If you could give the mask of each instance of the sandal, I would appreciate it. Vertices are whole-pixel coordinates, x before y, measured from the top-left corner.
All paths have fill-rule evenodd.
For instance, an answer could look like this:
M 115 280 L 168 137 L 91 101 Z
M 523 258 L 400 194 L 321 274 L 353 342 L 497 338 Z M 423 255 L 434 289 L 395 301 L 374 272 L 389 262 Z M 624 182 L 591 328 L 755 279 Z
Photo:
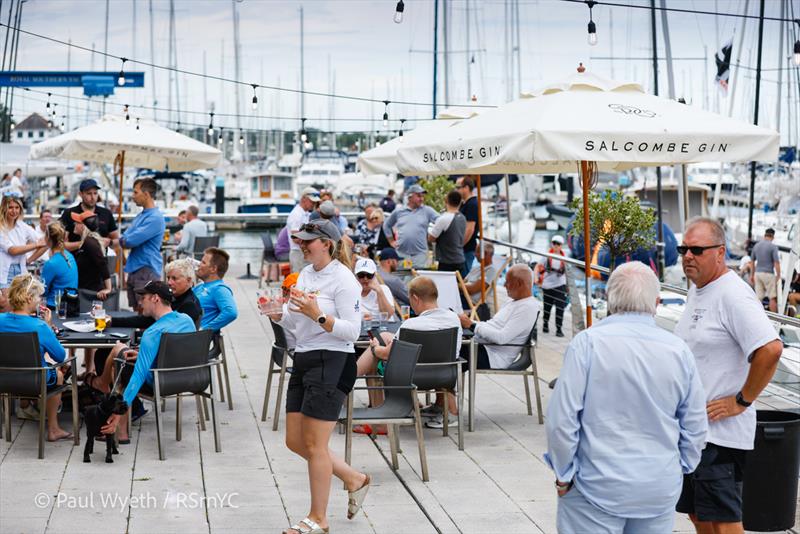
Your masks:
M 348 499 L 348 510 L 347 517 L 351 521 L 361 508 L 369 489 L 371 480 L 369 475 L 367 474 L 363 485 L 358 490 L 349 492 Z
M 283 531 L 283 534 L 290 534 L 289 530 L 293 530 L 301 534 L 329 534 L 329 528 L 322 528 L 314 521 L 308 518 L 305 518 L 297 524 L 292 526 L 287 530 Z

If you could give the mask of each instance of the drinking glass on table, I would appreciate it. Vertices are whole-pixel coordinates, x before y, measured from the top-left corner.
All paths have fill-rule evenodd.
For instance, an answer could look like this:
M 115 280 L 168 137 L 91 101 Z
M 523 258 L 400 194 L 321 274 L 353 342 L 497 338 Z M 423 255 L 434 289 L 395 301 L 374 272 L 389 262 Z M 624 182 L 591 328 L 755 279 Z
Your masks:
M 410 306 L 408 305 L 402 305 L 401 307 L 400 305 L 401 318 L 402 320 L 406 320 L 410 318 Z
M 91 308 L 91 317 L 95 317 L 99 315 L 104 316 L 105 314 L 103 307 L 103 302 L 100 300 L 93 300 Z
M 261 313 L 267 315 L 278 314 L 282 312 L 283 298 L 282 292 L 280 288 L 269 288 L 264 291 L 257 291 L 257 300 L 259 309 Z
M 108 320 L 108 316 L 105 315 L 105 311 L 101 310 L 94 318 L 95 324 L 95 328 L 98 332 L 94 337 L 102 337 L 104 336 L 103 332 L 106 328 Z

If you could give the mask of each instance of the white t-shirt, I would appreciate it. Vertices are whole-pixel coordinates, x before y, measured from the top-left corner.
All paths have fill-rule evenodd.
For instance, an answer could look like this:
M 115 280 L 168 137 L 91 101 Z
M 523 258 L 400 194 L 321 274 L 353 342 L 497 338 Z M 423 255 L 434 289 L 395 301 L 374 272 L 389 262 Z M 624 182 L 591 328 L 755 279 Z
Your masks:
M 304 266 L 299 275 L 296 287 L 306 293 L 315 295 L 321 312 L 335 317 L 332 333 L 328 333 L 315 320 L 295 311 L 292 305 L 288 305 L 288 313 L 284 314 L 279 324 L 295 337 L 296 344 L 295 351 L 299 353 L 317 350 L 326 350 L 346 352 L 354 352 L 353 343 L 359 338 L 361 327 L 361 315 L 359 301 L 361 286 L 351 271 L 337 260 L 333 260 L 322 271 L 316 271 L 312 265 Z
M 695 357 L 700 378 L 705 389 L 707 402 L 738 393 L 745 383 L 749 369 L 749 358 L 757 349 L 778 338 L 776 331 L 750 287 L 730 269 L 723 276 L 699 289 L 692 285 L 688 293 L 686 308 L 674 332 L 687 343 Z M 752 406 L 739 415 L 709 423 L 707 442 L 722 446 L 745 450 L 753 450 L 756 425 L 756 408 Z
M 542 289 L 551 289 L 563 286 L 567 284 L 565 271 L 561 272 L 559 271 L 567 266 L 561 260 L 549 260 L 549 258 L 544 257 L 540 260 L 539 265 L 542 265 L 544 270 L 543 274 Z M 548 264 L 550 269 L 548 271 Z
M 44 240 L 46 236 L 44 232 L 38 224 L 32 227 L 37 237 L 37 240 Z M 42 255 L 40 255 L 38 259 L 45 262 L 50 258 L 50 252 L 48 248 Z M 25 256 L 29 257 L 35 253 L 35 251 L 32 251 Z
M 378 300 L 378 296 L 375 291 L 371 290 L 366 296 L 361 296 L 359 293 L 360 299 L 360 306 L 362 314 L 366 312 L 370 314 L 372 317 L 376 317 L 377 314 L 381 312 Z M 394 306 L 394 299 L 388 286 L 381 284 L 380 287 L 386 297 L 391 305 Z
M 439 308 L 435 308 L 424 312 L 418 316 L 407 319 L 403 322 L 395 335 L 395 339 L 400 339 L 400 330 L 405 328 L 410 330 L 425 331 L 443 330 L 456 327 L 458 328 L 456 349 L 455 356 L 457 358 L 461 350 L 462 338 L 462 330 L 460 321 L 457 314 L 449 310 Z
M 13 256 L 8 253 L 8 249 L 12 247 L 36 243 L 38 240 L 36 233 L 33 228 L 19 219 L 10 231 L 0 230 L 0 286 L 4 286 L 7 279 L 10 266 L 14 264 L 19 264 L 21 274 L 26 274 L 27 254 L 22 254 Z
M 476 323 L 474 328 L 475 340 L 481 343 L 494 344 L 485 346 L 490 363 L 492 369 L 504 369 L 509 367 L 516 359 L 522 348 L 513 346 L 503 347 L 494 345 L 519 344 L 526 342 L 541 309 L 541 305 L 538 300 L 531 296 L 520 300 L 512 300 L 505 304 L 491 320 Z
M 306 212 L 299 203 L 291 210 L 291 211 L 287 218 L 286 226 L 288 230 L 289 234 L 290 250 L 300 250 L 299 246 L 291 238 L 291 234 L 299 230 L 301 226 L 309 221 L 310 212 Z
M 468 285 L 480 280 L 481 276 L 481 270 L 480 263 L 476 262 L 473 268 L 469 272 L 465 280 L 465 284 Z M 484 279 L 487 290 L 497 274 L 497 270 L 493 264 L 485 266 Z M 479 290 L 471 295 L 471 299 L 474 304 L 480 303 L 481 291 Z
M 448 229 L 454 219 L 455 213 L 445 212 L 437 217 L 437 218 L 430 229 L 428 233 L 435 238 L 437 238 L 444 232 Z

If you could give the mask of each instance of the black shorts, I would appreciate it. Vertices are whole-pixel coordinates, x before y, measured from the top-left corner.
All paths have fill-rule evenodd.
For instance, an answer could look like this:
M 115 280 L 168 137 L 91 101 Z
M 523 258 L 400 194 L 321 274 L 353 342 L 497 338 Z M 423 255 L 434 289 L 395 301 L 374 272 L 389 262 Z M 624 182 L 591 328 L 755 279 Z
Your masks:
M 486 348 L 482 345 L 478 345 L 476 367 L 476 369 L 491 369 L 490 362 Z M 460 356 L 464 361 L 462 364 L 462 372 L 469 372 L 470 345 L 462 345 L 461 349 Z
M 286 408 L 287 413 L 299 412 L 308 417 L 328 421 L 336 421 L 340 418 L 341 409 L 356 380 L 357 372 L 355 353 L 323 350 L 295 353 L 292 372 L 287 389 Z
M 128 364 L 118 364 L 121 368 L 119 382 L 123 388 L 127 386 L 132 376 L 134 368 L 133 361 Z M 146 380 L 142 385 L 137 395 L 140 393 L 151 397 L 155 395 L 152 387 Z M 120 358 L 122 355 L 127 349 L 120 352 Z
M 730 448 L 708 443 L 702 453 L 700 464 L 693 473 L 684 476 L 682 493 L 676 505 L 676 512 L 694 514 L 699 521 L 727 522 L 742 522 L 742 485 L 746 454 L 745 450 Z

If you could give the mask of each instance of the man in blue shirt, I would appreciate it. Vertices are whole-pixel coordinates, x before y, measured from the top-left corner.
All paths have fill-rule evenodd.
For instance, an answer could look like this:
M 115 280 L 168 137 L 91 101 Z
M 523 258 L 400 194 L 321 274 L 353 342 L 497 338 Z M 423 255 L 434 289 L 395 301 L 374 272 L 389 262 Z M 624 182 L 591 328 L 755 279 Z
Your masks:
M 683 474 L 692 472 L 699 463 L 708 427 L 704 392 L 692 353 L 682 340 L 656 325 L 654 317 L 659 291 L 658 280 L 650 268 L 639 262 L 630 262 L 618 267 L 609 279 L 607 287 L 609 317 L 577 335 L 567 349 L 562 370 L 549 405 L 545 422 L 548 444 L 545 460 L 555 472 L 558 496 L 557 529 L 562 533 L 597 532 L 644 532 L 656 534 L 672 533 L 675 506 L 683 486 Z
M 118 240 L 119 246 L 130 249 L 124 270 L 127 274 L 128 304 L 136 309 L 140 303 L 136 291 L 141 288 L 150 281 L 161 280 L 162 264 L 161 246 L 166 226 L 163 214 L 155 207 L 156 183 L 152 178 L 138 179 L 134 182 L 132 198 L 135 204 L 143 209 L 135 218 L 130 226 Z
M 203 283 L 194 287 L 193 290 L 203 310 L 201 322 L 201 328 L 219 331 L 237 318 L 238 312 L 232 291 L 222 280 L 228 269 L 229 263 L 229 254 L 223 250 L 215 247 L 211 247 L 205 250 L 201 262 L 196 271 L 196 275 Z
M 173 295 L 167 283 L 160 281 L 152 281 L 136 291 L 140 297 L 143 314 L 153 318 L 156 322 L 146 329 L 143 333 L 138 351 L 128 349 L 120 344 L 112 353 L 106 365 L 113 365 L 113 357 L 121 351 L 127 361 L 136 360 L 132 369 L 130 365 L 124 366 L 121 372 L 121 382 L 126 385 L 123 395 L 125 402 L 130 406 L 142 387 L 153 388 L 153 374 L 151 370 L 156 361 L 162 333 L 183 333 L 195 331 L 194 322 L 189 316 L 172 310 Z M 106 425 L 100 430 L 105 434 L 116 432 L 117 423 L 120 423 L 120 442 L 128 440 L 127 415 L 123 416 L 114 414 L 108 419 Z

